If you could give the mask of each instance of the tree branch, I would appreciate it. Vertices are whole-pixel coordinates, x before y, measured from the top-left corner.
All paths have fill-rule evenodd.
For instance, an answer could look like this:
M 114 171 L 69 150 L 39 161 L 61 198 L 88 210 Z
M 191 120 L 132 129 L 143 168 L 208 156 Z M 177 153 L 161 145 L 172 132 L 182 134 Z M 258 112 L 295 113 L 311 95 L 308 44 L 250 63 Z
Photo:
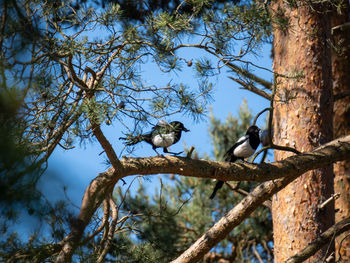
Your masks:
M 225 62 L 226 65 L 236 73 L 244 77 L 251 79 L 251 80 L 256 82 L 265 87 L 266 89 L 271 90 L 272 90 L 272 83 L 261 78 L 240 67 L 228 62 Z
M 231 190 L 240 194 L 243 196 L 245 196 L 249 195 L 249 192 L 246 191 L 240 188 L 234 189 L 236 188 L 231 185 L 231 184 L 226 182 L 226 184 Z M 272 204 L 271 200 L 266 200 L 262 205 L 270 210 L 271 210 Z
M 58 253 L 62 247 L 60 244 L 49 244 L 41 246 L 35 248 L 25 249 L 19 249 L 13 254 L 8 258 L 2 258 L 5 259 L 7 263 L 14 263 L 22 261 L 23 262 L 32 262 L 36 263 L 43 262 L 49 257 Z
M 82 203 L 79 214 L 77 218 L 73 224 L 72 222 L 70 233 L 58 244 L 63 246 L 55 262 L 60 263 L 70 262 L 73 254 L 75 250 L 78 246 L 83 235 L 85 229 L 89 223 L 92 217 L 95 212 L 107 195 L 111 193 L 113 189 L 115 184 L 118 180 L 120 176 L 110 171 L 111 169 L 105 173 L 101 173 L 93 180 L 85 191 Z
M 249 195 L 244 198 L 231 210 L 226 214 L 211 228 L 203 235 L 189 248 L 171 263 L 190 263 L 197 262 L 218 243 L 225 239 L 228 234 L 245 219 L 259 206 L 261 205 L 272 196 L 291 182 L 298 176 L 291 176 L 278 180 L 265 182 L 256 187 Z
M 238 83 L 243 86 L 242 89 L 245 89 L 254 93 L 267 99 L 267 100 L 271 100 L 271 98 L 272 98 L 270 94 L 264 91 L 249 83 L 245 83 L 245 82 L 239 79 L 228 76 L 230 77 L 227 77 L 234 81 Z
M 88 90 L 88 87 L 84 81 L 77 76 L 73 66 L 72 59 L 73 59 L 73 55 L 71 54 L 69 54 L 67 61 L 67 65 L 61 62 L 62 66 L 63 65 L 67 72 L 67 76 L 70 77 L 71 81 L 77 85 L 77 86 L 83 90 Z
M 345 232 L 350 229 L 350 218 L 347 218 L 337 223 L 320 235 L 320 237 L 315 240 L 302 250 L 296 254 L 285 261 L 285 263 L 296 263 L 303 262 L 307 259 L 309 258 L 325 245 L 332 241 L 335 237 Z
M 245 219 L 260 205 L 274 194 L 281 190 L 291 182 L 304 173 L 299 171 L 295 166 L 294 172 L 290 174 L 285 178 L 266 182 L 259 185 L 246 197 L 231 210 L 226 214 L 210 229 L 189 248 L 185 252 L 171 263 L 189 263 L 198 261 L 217 244 L 221 241 L 237 226 Z M 332 141 L 326 145 L 333 145 L 335 141 Z M 337 141 L 343 146 L 343 142 L 338 139 Z M 350 139 L 350 135 L 344 138 Z M 291 157 L 281 161 L 285 161 L 291 158 Z M 316 152 L 317 150 L 312 151 Z M 299 156 L 292 156 L 297 157 Z
M 274 181 L 266 182 L 258 186 L 222 219 L 210 230 L 189 249 L 197 251 L 195 257 L 190 256 L 191 261 L 173 261 L 176 262 L 196 262 L 192 259 L 199 259 L 221 240 L 237 225 L 266 200 L 296 178 L 307 171 L 326 166 L 341 160 L 350 159 L 350 135 L 335 140 L 309 152 L 290 157 L 276 163 L 255 165 L 251 164 L 240 164 L 189 159 L 189 158 L 169 156 L 162 156 L 143 158 L 124 158 L 119 161 L 122 168 L 122 173 L 117 173 L 114 167 L 96 177 L 90 184 L 86 190 L 83 199 L 79 215 L 75 223 L 71 227 L 71 231 L 59 244 L 63 246 L 55 262 L 70 262 L 74 251 L 78 246 L 82 237 L 83 233 L 91 218 L 101 203 L 113 189 L 116 182 L 123 177 L 130 175 L 138 175 L 172 173 L 188 176 L 206 178 L 216 178 L 225 181 L 231 180 L 236 181 L 264 181 L 279 178 L 284 178 Z M 179 259 L 187 257 L 189 253 L 185 252 Z M 199 246 L 204 245 L 204 248 Z
M 269 111 L 271 112 L 272 109 L 270 108 L 266 108 L 264 109 L 257 114 L 254 119 L 252 125 L 256 125 L 257 120 L 264 112 Z
M 350 22 L 348 22 L 334 27 L 331 29 L 331 33 L 333 36 L 336 32 L 341 31 L 350 30 Z
M 120 174 L 123 168 L 112 146 L 105 136 L 104 135 L 99 125 L 91 121 L 92 127 L 92 132 L 99 142 L 101 146 L 104 150 L 107 156 L 109 161 L 111 162 L 112 166 L 116 171 L 117 169 L 119 174 Z
M 309 152 L 303 153 L 293 156 L 287 158 L 278 162 L 257 164 L 243 163 L 233 163 L 191 159 L 183 157 L 167 156 L 162 156 L 139 158 L 124 158 L 120 160 L 124 170 L 123 172 L 125 176 L 138 174 L 141 175 L 162 174 L 167 173 L 194 177 L 216 179 L 224 181 L 252 181 L 261 182 L 290 176 L 296 174 L 301 174 L 313 169 L 324 167 L 341 160 L 350 159 L 350 135 L 345 137 L 334 140 Z

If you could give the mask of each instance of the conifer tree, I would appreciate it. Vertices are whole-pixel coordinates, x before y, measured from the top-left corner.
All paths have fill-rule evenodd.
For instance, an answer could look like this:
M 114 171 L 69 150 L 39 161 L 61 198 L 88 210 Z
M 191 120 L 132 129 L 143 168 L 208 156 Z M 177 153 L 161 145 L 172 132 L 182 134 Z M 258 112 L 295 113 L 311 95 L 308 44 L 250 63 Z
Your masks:
M 332 238 L 349 228 L 348 218 L 331 227 L 334 214 L 321 211 L 332 211 L 332 203 L 323 202 L 330 196 L 332 188 L 329 165 L 350 158 L 350 136 L 331 141 L 333 100 L 330 78 L 331 71 L 330 48 L 330 13 L 343 2 L 323 1 L 229 1 L 219 4 L 204 0 L 160 2 L 151 10 L 156 1 L 134 2 L 139 8 L 134 14 L 125 1 L 21 1 L 2 1 L 0 33 L 1 73 L 1 134 L 6 140 L 1 140 L 1 194 L 7 218 L 2 218 L 1 260 L 8 262 L 69 262 L 73 261 L 90 262 L 120 261 L 125 262 L 185 262 L 254 261 L 271 260 L 271 224 L 269 199 L 273 196 L 275 255 L 275 261 L 307 259 L 319 250 L 316 258 L 329 257 L 324 244 L 331 244 Z M 119 132 L 136 136 L 159 120 L 182 114 L 197 121 L 205 113 L 212 94 L 213 79 L 221 76 L 223 69 L 229 70 L 231 79 L 242 87 L 266 99 L 271 105 L 261 113 L 268 112 L 268 140 L 260 153 L 273 149 L 279 161 L 273 163 L 249 164 L 245 163 L 233 164 L 222 162 L 222 156 L 229 143 L 235 141 L 253 121 L 248 111 L 242 107 L 239 120 L 230 116 L 223 125 L 213 116 L 210 132 L 213 140 L 213 154 L 194 153 L 191 148 L 185 156 L 118 157 L 123 151 L 122 141 L 114 144 L 105 132 L 106 127 L 112 125 Z M 96 143 L 101 146 L 108 169 L 95 177 L 87 187 L 77 214 L 72 212 L 65 201 L 50 203 L 34 188 L 47 161 L 58 147 L 68 150 L 85 143 Z M 199 87 L 189 87 L 184 83 L 172 81 L 161 84 L 147 83 L 142 74 L 142 66 L 151 62 L 165 75 L 187 68 L 196 69 Z M 31 214 L 35 214 L 47 228 L 46 235 L 34 234 L 27 240 L 8 226 L 18 211 L 24 213 L 23 207 Z M 271 41 L 274 28 L 274 84 L 255 74 L 254 70 L 270 70 L 254 64 L 247 55 L 257 55 L 261 46 Z M 285 223 L 280 221 L 278 204 L 282 213 L 295 220 L 297 226 L 307 226 L 307 239 L 283 240 L 284 231 L 276 231 Z M 130 186 L 118 188 L 127 175 L 142 180 L 153 174 L 162 174 L 158 190 L 153 194 L 148 193 L 141 182 L 137 192 L 132 192 Z M 288 213 L 287 201 L 292 197 L 289 185 L 305 182 L 299 187 L 297 197 L 306 195 L 294 213 Z M 212 203 L 206 199 L 214 186 L 212 178 L 228 182 Z M 200 59 L 193 61 L 181 56 L 181 50 L 193 47 L 204 52 Z M 299 14 L 306 31 L 297 30 L 300 24 L 294 13 Z M 296 48 L 294 35 L 306 45 Z M 279 203 L 276 198 L 283 195 L 282 190 L 287 197 Z M 232 182 L 244 181 L 237 190 Z M 297 219 L 302 214 L 311 214 L 311 218 Z M 302 60 L 292 60 L 300 50 Z M 308 186 L 306 173 L 314 175 Z M 171 184 L 167 184 L 163 174 L 168 174 Z M 307 134 L 299 133 L 307 123 Z M 300 250 L 311 242 L 312 249 Z M 291 53 L 288 63 L 285 51 Z M 312 57 L 304 55 L 312 51 Z M 305 205 L 308 209 L 298 209 Z

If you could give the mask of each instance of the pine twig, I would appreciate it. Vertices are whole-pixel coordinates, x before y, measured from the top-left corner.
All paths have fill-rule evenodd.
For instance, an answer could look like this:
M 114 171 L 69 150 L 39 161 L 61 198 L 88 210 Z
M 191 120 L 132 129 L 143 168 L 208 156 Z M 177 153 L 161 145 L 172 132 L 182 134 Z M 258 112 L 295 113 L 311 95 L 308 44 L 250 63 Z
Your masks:
M 271 90 L 272 90 L 272 83 L 263 79 L 240 67 L 228 62 L 225 63 L 225 64 L 236 73 L 244 77 L 251 79 L 251 80 L 256 82 L 265 87 L 266 89 Z
M 254 93 L 267 99 L 267 100 L 271 100 L 271 95 L 268 93 L 258 88 L 252 84 L 245 83 L 245 82 L 239 79 L 228 76 L 230 77 L 227 77 L 243 86 L 242 89 L 245 89 L 250 91 Z

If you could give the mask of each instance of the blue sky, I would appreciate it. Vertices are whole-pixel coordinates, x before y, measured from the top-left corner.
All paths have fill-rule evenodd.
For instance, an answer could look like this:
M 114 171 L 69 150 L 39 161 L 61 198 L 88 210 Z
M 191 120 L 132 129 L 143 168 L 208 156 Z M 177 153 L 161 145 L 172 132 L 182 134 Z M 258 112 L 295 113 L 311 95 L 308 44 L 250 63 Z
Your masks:
M 62 195 L 63 191 L 62 189 L 63 185 L 67 186 L 67 193 L 70 199 L 79 207 L 85 189 L 91 181 L 96 177 L 98 173 L 105 171 L 108 167 L 104 162 L 104 158 L 98 154 L 102 153 L 102 149 L 98 143 L 94 143 L 79 147 L 79 145 L 73 150 L 64 150 L 58 147 L 50 158 L 48 169 L 42 181 L 44 193 L 47 193 L 49 199 L 54 200 Z M 245 90 L 239 89 L 239 85 L 228 78 L 227 68 L 222 68 L 221 74 L 211 79 L 214 85 L 213 100 L 208 106 L 207 113 L 211 107 L 214 116 L 222 120 L 226 119 L 227 115 L 231 113 L 234 117 L 238 115 L 239 108 L 242 103 L 243 99 L 246 99 L 253 116 L 263 109 L 269 106 L 267 100 Z M 197 152 L 211 154 L 213 150 L 208 132 L 208 127 L 210 123 L 209 114 L 200 121 L 196 122 L 190 117 L 179 115 L 174 116 L 168 119 L 168 121 L 179 120 L 191 131 L 183 134 L 181 141 L 170 149 L 175 152 L 183 150 L 184 144 L 188 147 L 193 145 Z M 184 66 L 182 71 L 170 74 L 160 73 L 153 64 L 146 64 L 142 69 L 142 75 L 146 83 L 161 85 L 166 85 L 171 79 L 171 83 L 182 82 L 191 87 L 197 87 L 198 83 L 194 66 L 190 67 Z M 123 146 L 118 139 L 122 134 L 117 122 L 109 126 L 104 125 L 102 129 L 108 139 L 115 149 L 118 155 Z M 259 52 L 262 57 L 245 58 L 260 66 L 271 69 L 270 49 L 270 45 L 265 45 Z M 136 157 L 153 156 L 155 153 L 147 143 L 141 143 L 136 146 L 132 156 Z M 205 56 L 204 52 L 193 48 L 182 51 L 181 56 L 187 60 L 200 58 Z M 272 80 L 272 76 L 269 72 L 261 70 L 257 70 L 253 72 L 268 80 Z M 145 181 L 150 186 L 146 188 L 154 189 L 157 180 L 155 175 L 151 182 Z M 258 125 L 263 123 L 265 119 L 263 115 L 259 120 Z M 133 178 L 126 178 L 126 182 L 130 182 Z M 128 155 L 125 150 L 122 155 Z M 145 132 L 149 130 L 149 126 Z

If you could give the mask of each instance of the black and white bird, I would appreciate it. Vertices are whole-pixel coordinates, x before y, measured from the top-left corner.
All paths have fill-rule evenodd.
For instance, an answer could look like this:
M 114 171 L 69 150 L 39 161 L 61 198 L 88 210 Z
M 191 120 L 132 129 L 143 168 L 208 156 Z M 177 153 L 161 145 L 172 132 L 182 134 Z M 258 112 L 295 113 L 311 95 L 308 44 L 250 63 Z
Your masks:
M 178 142 L 181 137 L 182 131 L 189 132 L 187 128 L 184 127 L 183 123 L 177 121 L 173 121 L 169 123 L 163 120 L 159 121 L 157 125 L 155 125 L 149 133 L 142 134 L 135 136 L 129 135 L 125 138 L 121 137 L 122 140 L 126 140 L 128 141 L 124 144 L 128 146 L 134 145 L 142 141 L 144 141 L 152 145 L 152 149 L 159 155 L 156 148 L 163 148 L 163 153 L 169 153 L 177 155 L 183 152 L 178 153 L 170 152 L 168 151 L 168 147 Z
M 239 139 L 224 155 L 226 163 L 227 162 L 234 162 L 237 160 L 243 160 L 244 162 L 244 158 L 247 158 L 253 155 L 257 148 L 260 143 L 260 139 L 259 134 L 260 129 L 256 126 L 254 125 L 249 127 L 245 135 L 240 138 Z M 213 199 L 215 196 L 217 191 L 223 186 L 224 182 L 219 180 L 216 184 L 212 194 L 211 193 L 210 199 Z

